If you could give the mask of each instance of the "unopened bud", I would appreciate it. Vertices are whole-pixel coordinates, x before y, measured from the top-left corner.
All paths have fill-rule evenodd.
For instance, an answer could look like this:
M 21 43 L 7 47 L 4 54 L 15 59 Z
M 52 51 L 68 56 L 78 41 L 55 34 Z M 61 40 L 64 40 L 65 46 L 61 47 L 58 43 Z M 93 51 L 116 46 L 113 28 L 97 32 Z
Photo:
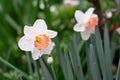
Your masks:
M 52 57 L 48 57 L 47 61 L 49 64 L 53 63 L 53 58 Z

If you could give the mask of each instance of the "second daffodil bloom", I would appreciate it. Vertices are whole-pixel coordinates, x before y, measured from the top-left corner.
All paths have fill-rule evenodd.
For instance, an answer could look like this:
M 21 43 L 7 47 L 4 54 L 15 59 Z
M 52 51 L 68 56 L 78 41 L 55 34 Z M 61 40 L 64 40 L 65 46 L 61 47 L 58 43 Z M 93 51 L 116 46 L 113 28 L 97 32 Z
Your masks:
M 35 61 L 36 60 L 44 54 L 50 54 L 53 48 L 54 44 L 51 40 L 50 38 L 54 38 L 57 34 L 57 32 L 55 31 L 49 30 L 48 31 L 47 26 L 44 20 L 40 19 L 36 20 L 32 27 L 28 26 L 25 26 L 24 29 L 24 36 L 21 38 L 20 39 L 18 43 L 18 47 L 19 46 L 21 50 L 26 51 L 31 51 L 32 53 L 32 57 Z
M 81 36 L 83 40 L 88 40 L 91 34 L 94 33 L 95 29 L 95 28 L 98 24 L 98 16 L 95 14 L 93 14 L 94 8 L 89 8 L 84 14 L 82 11 L 78 10 L 75 12 L 75 19 L 77 20 L 77 24 L 74 26 L 74 30 L 77 32 L 81 32 Z

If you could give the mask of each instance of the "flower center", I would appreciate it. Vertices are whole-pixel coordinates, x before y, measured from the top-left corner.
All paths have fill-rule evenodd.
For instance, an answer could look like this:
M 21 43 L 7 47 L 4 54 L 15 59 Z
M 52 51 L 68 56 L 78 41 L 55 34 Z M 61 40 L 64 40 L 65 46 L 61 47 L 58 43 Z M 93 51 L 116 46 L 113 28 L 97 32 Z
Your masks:
M 34 45 L 37 49 L 42 50 L 43 50 L 48 46 L 50 41 L 49 37 L 44 34 L 40 35 L 39 35 L 35 37 Z
M 97 24 L 98 26 L 98 19 L 94 17 L 90 18 L 86 23 L 86 27 L 87 27 L 92 30 L 94 30 L 96 26 Z

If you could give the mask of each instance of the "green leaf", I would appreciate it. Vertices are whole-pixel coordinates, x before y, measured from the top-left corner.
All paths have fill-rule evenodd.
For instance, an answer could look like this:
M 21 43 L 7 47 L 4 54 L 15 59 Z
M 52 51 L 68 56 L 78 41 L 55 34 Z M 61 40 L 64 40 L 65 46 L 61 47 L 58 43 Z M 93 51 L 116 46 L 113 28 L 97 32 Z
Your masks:
M 105 54 L 106 68 L 108 79 L 108 80 L 112 80 L 113 79 L 112 74 L 112 62 L 111 57 L 110 44 L 108 31 L 107 26 L 105 26 L 104 31 L 104 46 Z
M 68 71 L 67 72 L 67 67 L 66 63 L 67 65 L 66 60 L 60 48 L 59 39 L 57 38 L 55 38 L 56 48 L 58 55 L 58 57 L 60 61 L 60 65 L 62 69 L 63 75 L 64 73 L 65 80 L 69 80 Z
M 41 75 L 40 77 L 39 69 L 37 65 L 37 63 L 34 59 L 33 62 L 35 70 L 36 74 L 37 72 L 38 80 L 41 80 Z
M 104 54 L 102 42 L 100 34 L 99 29 L 100 28 L 96 27 L 95 32 L 95 43 L 96 45 L 95 46 L 97 50 L 97 54 L 100 65 L 100 67 L 102 71 L 103 80 L 108 80 L 107 77 L 106 68 L 105 64 L 106 66 L 105 61 L 105 55 Z
M 91 44 L 90 43 L 89 51 L 87 51 L 88 59 L 89 66 L 88 64 L 88 66 L 89 68 L 93 79 L 91 80 L 101 80 L 100 73 L 97 60 L 96 57 L 93 45 Z
M 32 77 L 32 80 L 34 79 L 34 77 L 32 67 L 29 54 L 30 53 L 26 52 L 26 55 L 28 63 L 29 73 Z
M 1 57 L 0 56 L 0 61 L 9 67 L 17 71 L 20 75 L 25 77 L 25 78 L 29 80 L 29 79 L 28 75 L 24 72 L 20 70 L 11 64 L 7 61 L 5 60 Z
M 120 80 L 120 60 L 119 58 L 118 70 L 117 71 L 116 80 Z
M 78 80 L 84 80 L 84 78 L 82 68 L 81 62 L 78 50 L 78 47 L 76 41 L 76 36 L 72 36 L 74 37 L 71 39 L 71 48 L 70 57 L 72 62 L 72 66 L 74 71 L 76 75 Z
M 57 78 L 53 67 L 51 63 L 51 68 L 54 79 L 55 80 L 57 80 Z
M 6 21 L 10 24 L 12 28 L 16 30 L 19 35 L 20 33 L 20 27 L 15 21 L 12 17 L 9 17 L 11 16 L 7 14 L 6 16 L 5 14 L 5 17 Z
M 74 78 L 72 68 L 69 57 L 65 50 L 64 49 L 64 54 L 66 62 L 67 67 L 67 71 L 69 79 L 70 80 L 74 80 Z
M 42 58 L 39 58 L 39 60 L 40 64 L 45 76 L 46 80 L 54 80 L 50 72 L 50 71 L 46 65 Z

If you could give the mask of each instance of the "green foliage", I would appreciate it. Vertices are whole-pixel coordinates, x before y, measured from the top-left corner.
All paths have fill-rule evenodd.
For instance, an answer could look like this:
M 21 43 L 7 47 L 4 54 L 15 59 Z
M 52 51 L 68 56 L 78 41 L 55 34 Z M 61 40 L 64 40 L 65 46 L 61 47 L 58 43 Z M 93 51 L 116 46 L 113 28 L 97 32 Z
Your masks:
M 80 5 L 76 6 L 68 6 L 62 4 L 62 0 L 0 0 L 0 65 L 0 80 L 116 80 L 120 80 L 120 65 L 119 54 L 118 52 L 120 51 L 119 38 L 118 34 L 116 33 L 112 36 L 112 40 L 109 34 L 109 28 L 115 24 L 118 24 L 120 20 L 120 16 L 119 13 L 114 13 L 112 18 L 106 20 L 106 25 L 108 25 L 104 27 L 104 38 L 102 41 L 101 36 L 98 27 L 96 27 L 95 33 L 96 34 L 91 36 L 91 38 L 87 41 L 83 41 L 81 38 L 79 33 L 77 33 L 73 32 L 73 27 L 75 23 L 74 16 L 74 14 L 75 10 L 80 9 L 84 11 L 86 10 L 93 5 L 87 1 L 81 0 Z M 47 55 L 42 56 L 39 60 L 36 61 L 32 60 L 30 52 L 24 52 L 19 49 L 17 43 L 19 39 L 23 34 L 23 31 L 24 25 L 32 25 L 36 19 L 38 19 L 39 18 L 43 19 L 45 20 L 47 24 L 49 29 L 55 30 L 58 31 L 58 37 L 53 40 L 55 43 L 55 48 L 52 52 L 52 56 L 54 57 L 54 61 L 52 64 L 48 64 L 46 60 Z M 114 8 L 116 7 L 115 2 L 112 1 L 114 0 L 101 0 L 102 8 L 104 12 L 109 9 Z M 114 59 L 118 59 L 115 67 L 119 67 L 113 75 L 113 71 L 114 73 L 113 67 L 114 63 Z M 56 11 L 50 11 L 50 7 L 54 5 L 55 7 L 56 5 Z M 43 2 L 45 7 L 44 9 L 40 9 L 39 4 Z

